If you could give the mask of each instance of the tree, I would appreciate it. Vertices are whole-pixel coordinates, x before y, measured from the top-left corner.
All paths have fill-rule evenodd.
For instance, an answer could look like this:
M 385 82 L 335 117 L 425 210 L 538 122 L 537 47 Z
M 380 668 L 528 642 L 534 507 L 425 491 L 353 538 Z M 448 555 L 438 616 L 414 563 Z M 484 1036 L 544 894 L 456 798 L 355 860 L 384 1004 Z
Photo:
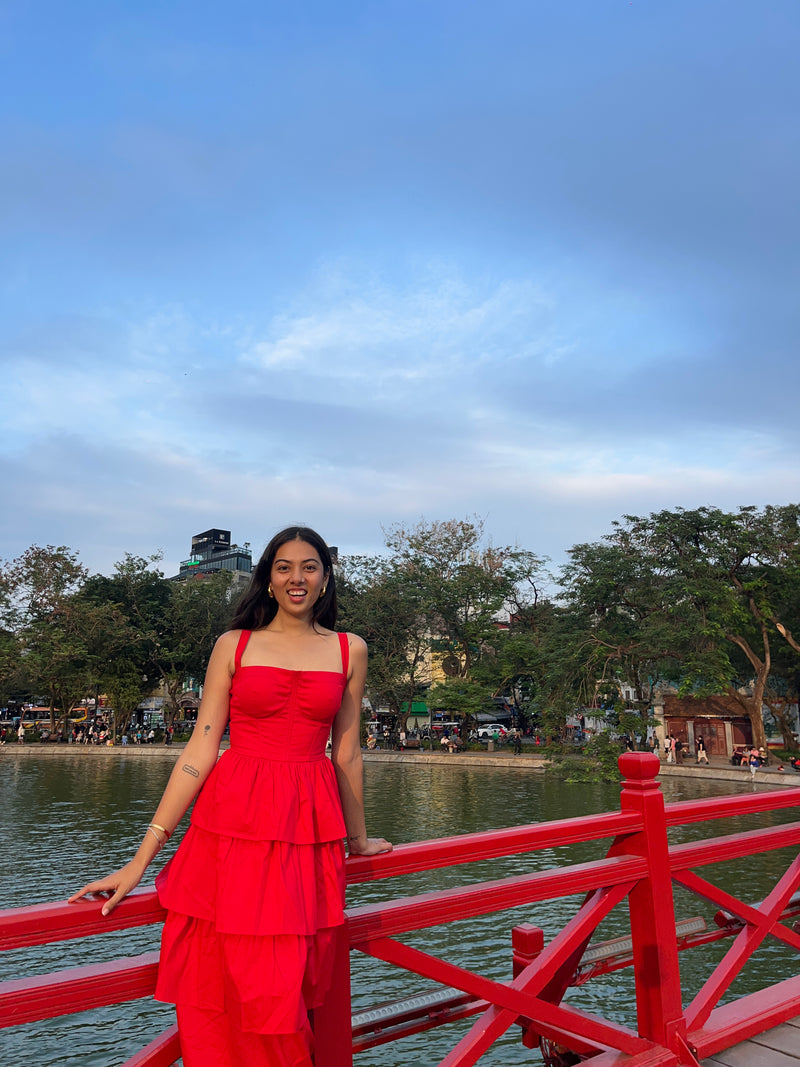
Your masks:
M 165 618 L 170 596 L 170 585 L 156 566 L 161 556 L 141 557 L 126 553 L 110 577 L 98 575 L 88 579 L 81 594 L 86 602 L 106 611 L 106 626 L 95 630 L 92 651 L 97 663 L 97 693 L 106 692 L 114 711 L 113 729 L 115 737 L 124 732 L 141 701 L 156 688 L 160 677 L 156 662 L 159 642 L 166 628 Z
M 216 639 L 226 628 L 230 614 L 231 575 L 224 572 L 182 583 L 169 582 L 157 566 L 161 556 L 140 557 L 127 554 L 116 564 L 112 577 L 94 576 L 87 584 L 84 595 L 95 602 L 113 606 L 116 625 L 98 637 L 97 653 L 105 662 L 102 683 L 115 708 L 115 732 L 123 732 L 143 698 L 162 685 L 166 693 L 164 712 L 166 724 L 172 724 L 180 711 L 179 698 L 188 678 L 201 678 Z
M 615 725 L 619 725 L 619 716 L 632 703 L 640 722 L 623 724 L 622 729 L 646 735 L 655 688 L 662 680 L 679 678 L 681 659 L 687 652 L 697 621 L 683 598 L 675 596 L 673 576 L 661 555 L 649 553 L 627 528 L 616 526 L 615 532 L 599 543 L 575 545 L 569 552 L 570 561 L 560 572 L 566 610 L 572 623 L 564 649 L 578 664 L 580 703 L 616 707 Z
M 534 555 L 516 548 L 485 545 L 482 521 L 454 520 L 429 522 L 422 520 L 412 527 L 394 526 L 385 534 L 389 555 L 375 559 L 351 558 L 343 561 L 342 599 L 343 621 L 362 634 L 370 646 L 369 688 L 371 696 L 391 705 L 404 727 L 413 701 L 430 682 L 432 670 L 441 666 L 448 680 L 429 694 L 432 700 L 471 715 L 491 705 L 493 695 L 503 683 L 502 667 L 497 667 L 498 636 L 510 612 L 527 602 L 526 586 L 541 564 Z
M 181 583 L 169 583 L 169 596 L 164 606 L 161 629 L 155 641 L 153 662 L 166 692 L 165 720 L 168 725 L 174 722 L 180 711 L 179 698 L 188 679 L 202 677 L 215 642 L 228 626 L 231 613 L 231 573 L 223 571 L 211 575 Z
M 71 708 L 83 697 L 92 676 L 92 666 L 87 637 L 99 623 L 98 612 L 87 611 L 77 595 L 89 572 L 66 546 L 41 546 L 33 545 L 18 558 L 3 565 L 0 576 L 2 624 L 7 633 L 15 633 L 18 643 L 20 669 L 29 687 L 48 694 L 51 713 L 51 728 L 55 729 L 56 709 L 65 721 Z
M 393 554 L 398 570 L 419 591 L 421 607 L 428 620 L 432 636 L 450 644 L 452 676 L 469 677 L 475 662 L 496 636 L 498 622 L 519 599 L 521 583 L 537 570 L 541 561 L 531 553 L 508 546 L 498 548 L 484 543 L 484 522 L 476 517 L 474 520 L 421 521 L 412 527 L 393 526 L 386 536 L 387 546 Z
M 707 693 L 726 693 L 737 700 L 750 721 L 755 745 L 766 745 L 762 710 L 772 669 L 774 643 L 783 641 L 798 652 L 786 623 L 789 606 L 800 602 L 800 505 L 739 508 L 735 514 L 708 507 L 691 510 L 660 511 L 646 518 L 626 515 L 624 523 L 615 524 L 615 538 L 632 552 L 645 587 L 658 575 L 669 611 L 666 617 L 674 632 L 674 648 L 682 653 L 681 691 L 701 696 Z
M 385 705 L 391 708 L 402 728 L 406 727 L 413 703 L 429 680 L 429 626 L 417 586 L 409 582 L 394 560 L 383 557 L 350 556 L 342 558 L 337 576 L 337 590 L 340 608 L 340 624 L 346 629 L 359 634 L 367 642 L 369 653 L 366 692 L 373 706 Z

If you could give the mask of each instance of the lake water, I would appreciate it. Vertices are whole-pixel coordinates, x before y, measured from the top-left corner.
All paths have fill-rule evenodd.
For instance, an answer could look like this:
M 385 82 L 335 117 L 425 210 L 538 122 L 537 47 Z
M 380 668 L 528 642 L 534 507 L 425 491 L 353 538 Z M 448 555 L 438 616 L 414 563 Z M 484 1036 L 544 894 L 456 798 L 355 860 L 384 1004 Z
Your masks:
M 63 899 L 82 884 L 121 865 L 131 856 L 152 813 L 171 769 L 175 755 L 98 754 L 13 757 L 4 753 L 0 766 L 0 806 L 3 828 L 0 838 L 0 908 Z M 526 769 L 371 763 L 366 766 L 365 801 L 370 833 L 405 842 L 618 809 L 619 786 L 614 784 L 569 785 Z M 174 1020 L 171 1007 L 143 1001 L 0 1031 L 2 1063 L 110 1067 L 124 1061 Z M 511 928 L 524 921 L 541 925 L 549 938 L 573 912 L 581 899 L 573 897 L 421 931 L 403 940 L 494 979 L 507 980 L 511 972 Z M 600 842 L 426 873 L 352 888 L 347 903 L 354 905 L 601 857 L 607 844 Z M 3 978 L 14 978 L 157 949 L 158 929 L 150 927 L 0 955 Z M 470 1025 L 469 1021 L 364 1052 L 356 1058 L 357 1067 L 413 1067 L 437 1063 Z M 354 1011 L 429 989 L 431 983 L 355 953 L 352 958 Z M 753 902 L 767 893 L 790 861 L 785 851 L 705 870 L 707 877 Z M 635 1025 L 632 974 L 626 969 L 569 992 L 567 1001 Z M 731 990 L 737 995 L 798 972 L 797 956 L 779 945 L 766 944 Z M 683 993 L 688 1000 L 730 943 L 722 942 L 681 955 Z M 793 820 L 792 810 L 674 831 L 676 841 Z M 523 1047 L 515 1028 L 479 1061 L 489 1067 L 539 1063 L 538 1054 Z M 663 785 L 667 801 L 730 793 L 733 784 L 696 779 L 667 779 Z M 714 910 L 683 891 L 675 893 L 678 919 L 700 915 L 710 921 Z M 601 926 L 600 938 L 627 933 L 627 908 L 623 904 Z

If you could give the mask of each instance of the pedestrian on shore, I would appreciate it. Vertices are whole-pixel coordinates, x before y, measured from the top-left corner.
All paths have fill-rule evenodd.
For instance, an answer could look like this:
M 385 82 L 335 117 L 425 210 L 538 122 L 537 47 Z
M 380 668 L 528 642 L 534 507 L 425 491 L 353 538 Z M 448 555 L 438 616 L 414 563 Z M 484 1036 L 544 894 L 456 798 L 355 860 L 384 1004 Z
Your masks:
M 308 1012 L 325 1001 L 338 929 L 344 922 L 344 837 L 351 855 L 371 855 L 391 849 L 389 841 L 368 838 L 364 819 L 360 719 L 367 663 L 366 645 L 357 635 L 334 632 L 338 604 L 330 552 L 319 534 L 305 527 L 290 527 L 274 537 L 257 565 L 228 632 L 218 639 L 209 662 L 197 725 L 177 764 L 134 859 L 114 874 L 84 886 L 71 900 L 101 894 L 105 916 L 137 885 L 196 797 L 191 821 L 179 849 L 155 880 L 166 912 L 156 998 L 176 1003 L 184 1067 L 312 1067 L 312 1039 Z M 230 748 L 217 760 L 220 742 L 230 717 Z M 332 728 L 331 759 L 325 757 L 325 744 Z
M 704 740 L 702 736 L 698 736 L 696 744 L 697 760 L 698 765 L 702 762 L 708 763 L 708 756 Z
M 24 744 L 25 740 L 25 728 L 23 723 L 21 719 L 17 733 L 18 744 Z
M 675 763 L 675 740 L 670 733 L 665 740 L 666 763 Z
M 754 746 L 750 751 L 748 762 L 751 776 L 753 779 L 757 771 L 761 765 L 758 748 Z

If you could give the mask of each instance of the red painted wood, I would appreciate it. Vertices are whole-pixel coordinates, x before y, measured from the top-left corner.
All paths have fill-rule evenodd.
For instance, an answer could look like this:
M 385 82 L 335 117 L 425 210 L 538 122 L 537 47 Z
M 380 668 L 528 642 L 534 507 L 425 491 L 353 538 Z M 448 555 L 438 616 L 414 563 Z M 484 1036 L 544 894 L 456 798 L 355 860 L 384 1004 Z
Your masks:
M 619 757 L 619 766 L 624 778 L 620 804 L 623 810 L 634 810 L 643 817 L 643 830 L 612 846 L 611 854 L 621 851 L 647 857 L 649 874 L 635 885 L 628 897 L 632 938 L 639 1033 L 657 1044 L 676 1051 L 673 1034 L 686 1032 L 682 1014 L 681 988 L 676 938 L 669 851 L 663 795 L 656 777 L 661 766 L 656 755 L 626 753 Z
M 106 1006 L 152 995 L 155 988 L 158 960 L 158 953 L 153 952 L 126 959 L 74 968 L 37 977 L 14 980 L 0 983 L 0 1028 Z
M 537 901 L 589 892 L 595 889 L 632 881 L 644 876 L 647 870 L 646 860 L 639 857 L 622 856 L 539 872 L 529 875 L 473 884 L 467 887 L 397 899 L 391 902 L 366 905 L 349 910 L 352 944 L 359 948 L 361 942 L 374 937 L 391 936 L 448 922 L 502 910 Z
M 697 1051 L 698 1058 L 704 1059 L 749 1038 L 797 1017 L 800 1013 L 800 974 L 752 994 L 747 995 L 715 1009 L 704 1026 L 698 1029 L 690 1029 L 687 1036 L 690 1043 Z
M 181 1050 L 177 1024 L 174 1024 L 150 1043 L 143 1049 L 125 1062 L 121 1067 L 172 1067 L 180 1058 Z
M 401 846 L 391 853 L 348 860 L 347 877 L 352 884 L 595 839 L 614 838 L 608 857 L 596 861 L 389 901 L 350 911 L 350 945 L 465 992 L 440 1012 L 443 1019 L 462 1018 L 481 1010 L 482 1017 L 439 1067 L 470 1067 L 507 1027 L 533 1019 L 529 1032 L 570 1047 L 599 1067 L 683 1067 L 696 1063 L 691 1044 L 706 1056 L 800 1014 L 800 976 L 719 1008 L 718 999 L 764 937 L 773 935 L 799 948 L 800 934 L 778 923 L 795 913 L 786 905 L 800 880 L 800 858 L 762 903 L 749 904 L 723 892 L 694 872 L 695 868 L 800 843 L 800 823 L 734 834 L 667 848 L 666 827 L 800 805 L 800 789 L 664 805 L 656 777 L 659 762 L 649 754 L 627 754 L 619 759 L 625 779 L 620 812 Z M 589 894 L 575 915 L 547 946 L 531 945 L 526 956 L 515 941 L 515 975 L 511 983 L 494 982 L 389 939 L 404 933 L 538 901 Z M 155 953 L 140 957 L 5 983 L 0 986 L 0 1025 L 11 1025 L 150 995 L 155 981 Z M 604 914 L 628 894 L 640 1034 L 558 1003 L 567 985 L 580 981 L 579 956 Z M 136 890 L 108 919 L 100 916 L 100 901 L 47 904 L 0 913 L 0 949 L 42 944 L 160 921 L 164 916 L 151 886 Z M 681 1008 L 671 882 L 673 877 L 730 914 L 716 930 L 696 932 L 681 940 L 681 947 L 734 935 L 733 945 L 685 1015 Z M 349 952 L 343 928 L 329 1002 L 315 1013 L 318 1067 L 351 1067 L 353 1042 L 350 1030 Z M 419 1011 L 390 1020 L 391 1035 L 364 1031 L 355 1041 L 360 1048 L 435 1025 L 437 1012 Z M 168 1067 L 177 1056 L 176 1035 L 167 1031 L 123 1067 Z M 610 970 L 629 962 L 623 950 L 601 966 Z
M 627 1028 L 574 1008 L 558 1007 L 513 986 L 493 981 L 400 943 L 388 939 L 371 942 L 362 948 L 370 955 L 487 1000 L 511 1011 L 516 1015 L 535 1018 L 538 1030 L 549 1035 L 582 1035 L 584 1048 L 590 1040 L 632 1054 L 650 1046 Z M 451 1067 L 451 1060 L 446 1056 L 438 1067 Z M 457 1062 L 464 1065 L 472 1061 L 464 1059 Z
M 531 963 L 538 957 L 544 946 L 544 933 L 541 928 L 530 924 L 520 924 L 512 929 L 512 974 L 515 978 Z M 533 1028 L 531 1020 L 521 1018 L 520 1023 L 522 1027 L 522 1043 L 528 1048 L 535 1048 L 538 1044 L 538 1036 Z
M 591 1058 L 587 1063 L 592 1067 L 676 1067 L 678 1060 L 675 1054 L 666 1049 L 660 1048 L 653 1048 L 632 1057 L 615 1052 L 608 1052 Z
M 756 925 L 764 924 L 763 903 L 753 905 L 746 904 L 691 872 L 684 872 L 674 879 L 698 895 L 719 905 L 744 922 Z M 786 916 L 795 916 L 798 908 L 786 906 L 770 925 L 768 932 L 800 952 L 800 934 L 781 925 L 781 923 Z
M 634 813 L 613 812 L 459 836 L 397 846 L 391 852 L 369 857 L 353 857 L 348 859 L 346 867 L 347 881 L 350 885 L 427 870 L 453 866 L 590 840 L 599 840 L 642 829 Z
M 630 891 L 632 885 L 627 884 L 608 890 L 598 890 L 585 902 L 577 914 L 565 927 L 513 980 L 510 987 L 541 997 L 549 1003 L 559 1004 L 569 982 L 569 978 L 593 931 L 608 914 Z M 467 1067 L 486 1051 L 518 1019 L 518 1012 L 493 1004 L 484 1015 L 459 1042 L 442 1063 L 441 1067 Z M 525 1019 L 538 1019 L 538 1015 L 527 1015 Z
M 0 951 L 78 938 L 104 932 L 164 921 L 165 913 L 152 886 L 136 888 L 107 918 L 101 915 L 102 900 L 83 901 L 73 904 L 62 901 L 0 911 Z
M 691 1029 L 702 1027 L 713 1009 L 753 953 L 777 922 L 800 881 L 800 856 L 798 856 L 763 903 L 752 923 L 748 923 L 737 935 L 733 944 L 696 996 L 685 1012 L 686 1024 Z
M 775 791 L 742 794 L 697 800 L 674 802 L 666 806 L 666 818 L 668 826 L 677 826 L 723 818 L 783 809 L 800 806 L 800 788 Z
M 705 865 L 749 856 L 759 853 L 800 844 L 800 822 L 760 829 L 671 846 L 670 854 L 670 864 L 673 873 Z

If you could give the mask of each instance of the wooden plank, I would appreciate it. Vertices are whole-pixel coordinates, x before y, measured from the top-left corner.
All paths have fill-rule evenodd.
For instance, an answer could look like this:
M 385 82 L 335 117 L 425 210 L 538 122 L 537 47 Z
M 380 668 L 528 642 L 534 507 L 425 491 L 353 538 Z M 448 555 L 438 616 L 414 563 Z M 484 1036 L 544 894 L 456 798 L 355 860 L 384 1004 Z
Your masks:
M 757 1041 L 751 1040 L 736 1045 L 729 1049 L 718 1052 L 712 1057 L 702 1061 L 703 1067 L 797 1067 L 800 1062 L 800 1030 L 796 1027 L 783 1026 L 775 1030 L 788 1031 L 779 1036 L 779 1041 L 790 1041 L 786 1051 L 770 1047 L 762 1042 L 770 1037 L 770 1032 L 759 1037 Z M 790 1033 L 794 1029 L 794 1036 Z
M 790 1021 L 751 1039 L 751 1043 L 793 1056 L 800 1064 L 800 1022 Z

